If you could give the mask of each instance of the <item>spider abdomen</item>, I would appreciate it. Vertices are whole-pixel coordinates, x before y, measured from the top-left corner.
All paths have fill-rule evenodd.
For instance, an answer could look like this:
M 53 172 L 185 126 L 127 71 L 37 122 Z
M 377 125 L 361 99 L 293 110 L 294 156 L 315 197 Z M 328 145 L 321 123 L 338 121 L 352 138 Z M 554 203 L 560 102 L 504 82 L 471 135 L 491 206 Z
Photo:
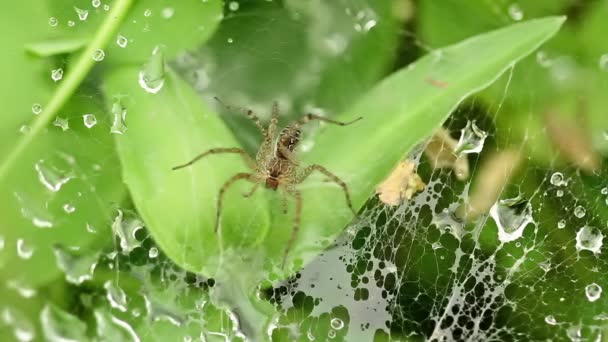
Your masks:
M 277 144 L 286 148 L 288 151 L 293 152 L 299 143 L 300 139 L 301 130 L 297 127 L 292 126 L 288 126 L 283 129 L 279 135 L 279 138 Z M 279 149 L 277 152 L 277 157 L 285 160 L 287 157 L 283 155 Z

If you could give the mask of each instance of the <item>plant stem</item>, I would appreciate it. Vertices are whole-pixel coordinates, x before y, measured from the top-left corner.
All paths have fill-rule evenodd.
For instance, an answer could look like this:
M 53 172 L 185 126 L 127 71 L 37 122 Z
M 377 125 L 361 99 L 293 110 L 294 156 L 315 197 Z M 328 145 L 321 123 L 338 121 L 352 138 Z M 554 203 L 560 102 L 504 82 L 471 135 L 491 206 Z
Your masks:
M 85 50 L 78 58 L 73 66 L 68 71 L 67 77 L 63 80 L 55 93 L 40 115 L 34 122 L 29 133 L 23 136 L 12 150 L 0 165 L 0 182 L 2 182 L 14 165 L 20 156 L 28 147 L 36 137 L 43 130 L 70 98 L 92 68 L 96 62 L 93 58 L 94 51 L 105 47 L 122 22 L 134 0 L 116 0 L 106 18 Z

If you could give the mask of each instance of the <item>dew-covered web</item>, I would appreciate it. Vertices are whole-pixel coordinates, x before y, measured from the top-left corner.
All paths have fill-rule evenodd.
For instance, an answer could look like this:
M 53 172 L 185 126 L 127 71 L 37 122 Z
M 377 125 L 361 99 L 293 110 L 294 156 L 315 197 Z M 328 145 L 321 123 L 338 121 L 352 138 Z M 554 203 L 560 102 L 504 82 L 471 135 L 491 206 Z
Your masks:
M 44 295 L 65 305 L 39 305 L 31 317 L 14 303 L 0 306 L 2 325 L 17 341 L 54 340 L 143 341 L 226 341 L 251 340 L 244 310 L 257 310 L 266 316 L 265 336 L 276 341 L 421 341 L 602 340 L 607 318 L 604 274 L 608 271 L 603 243 L 608 230 L 608 183 L 600 152 L 606 152 L 607 130 L 592 129 L 579 122 L 598 105 L 579 79 L 588 73 L 603 73 L 603 81 L 596 82 L 604 92 L 608 89 L 606 57 L 591 67 L 564 52 L 543 49 L 527 60 L 510 68 L 491 88 L 462 102 L 443 125 L 442 147 L 457 157 L 439 166 L 435 160 L 443 155 L 431 152 L 434 137 L 418 143 L 403 160 L 412 164 L 425 187 L 392 206 L 386 203 L 372 193 L 357 217 L 327 249 L 290 279 L 278 282 L 271 274 L 256 292 L 250 308 L 235 308 L 220 304 L 217 281 L 186 271 L 169 259 L 149 234 L 131 199 L 98 205 L 109 213 L 98 228 L 83 221 L 91 234 L 113 234 L 113 244 L 101 246 L 53 246 L 53 255 L 65 277 L 37 291 L 19 282 L 18 275 L 5 283 L 9 291 L 16 290 L 24 302 Z M 383 77 L 442 45 L 435 34 L 418 26 L 438 6 L 406 1 L 377 2 L 358 0 L 300 2 L 226 2 L 223 24 L 204 47 L 181 55 L 169 64 L 210 104 L 215 95 L 227 103 L 252 109 L 266 122 L 272 100 L 280 103 L 282 124 L 310 111 L 330 116 L 345 109 Z M 76 162 L 62 152 L 34 161 L 37 185 L 59 193 L 76 181 L 89 191 L 73 196 L 95 196 L 98 190 L 87 178 L 92 168 L 120 168 L 116 159 L 91 160 L 79 155 Z M 129 134 L 129 115 L 135 114 L 114 106 L 105 120 L 88 112 L 55 120 L 55 126 L 70 133 L 76 120 L 85 130 L 101 126 L 111 134 Z M 484 19 L 492 24 L 478 33 L 526 18 L 525 8 L 504 2 L 478 1 Z M 31 203 L 21 191 L 15 193 L 24 217 L 38 227 L 57 224 L 60 217 L 44 218 L 45 208 L 58 205 L 51 196 L 42 203 Z M 233 113 L 221 113 L 234 135 L 253 154 L 261 138 L 246 117 Z M 546 80 L 557 93 L 582 98 L 575 106 L 551 104 L 547 89 L 535 90 L 538 78 Z M 306 128 L 299 153 L 307 153 L 324 126 Z M 28 261 L 27 241 L 18 243 L 16 263 Z M 75 133 L 75 143 L 91 138 L 94 146 L 108 146 L 105 141 Z M 80 209 L 64 202 L 65 216 Z M 578 114 L 561 115 L 567 108 Z M 436 87 L 450 87 L 435 79 Z M 54 287 L 65 289 L 61 294 L 53 293 Z M 386 23 L 386 13 L 392 13 L 391 23 Z M 0 251 L 7 247 L 0 238 Z

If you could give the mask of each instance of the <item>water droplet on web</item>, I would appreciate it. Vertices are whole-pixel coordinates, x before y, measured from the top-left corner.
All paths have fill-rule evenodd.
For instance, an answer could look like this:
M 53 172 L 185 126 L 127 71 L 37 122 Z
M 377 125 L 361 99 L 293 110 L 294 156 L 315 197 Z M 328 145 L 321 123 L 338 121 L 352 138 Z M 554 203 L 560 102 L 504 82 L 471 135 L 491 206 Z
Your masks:
M 193 340 L 191 336 L 187 335 L 188 336 L 184 336 L 183 341 L 186 342 L 192 342 Z
M 465 127 L 461 131 L 461 135 L 457 144 L 455 148 L 455 154 L 459 156 L 465 154 L 478 153 L 482 151 L 484 144 L 486 137 L 487 139 L 488 134 L 476 126 L 474 121 L 469 121 Z
M 103 6 L 103 8 L 105 11 L 109 11 L 110 10 L 110 6 L 106 4 L 106 5 Z
M 549 315 L 545 317 L 545 322 L 550 325 L 555 325 L 558 323 L 553 315 Z
M 164 55 L 160 46 L 158 46 L 153 49 L 152 55 L 148 62 L 145 66 L 144 69 L 139 72 L 138 79 L 139 84 L 146 92 L 154 94 L 158 93 L 162 88 L 165 82 L 164 75 L 165 77 L 164 62 Z
M 525 228 L 528 224 L 533 222 L 532 213 L 532 208 L 531 203 L 519 197 L 516 198 L 501 200 L 493 205 L 490 211 L 490 215 L 494 220 L 498 229 L 498 237 L 501 242 L 508 242 L 516 240 L 522 236 Z
M 83 117 L 83 122 L 86 128 L 91 128 L 97 124 L 97 120 L 94 114 L 84 114 Z
M 22 312 L 14 308 L 4 307 L 2 313 L 2 322 L 8 326 L 12 327 L 14 336 L 18 341 L 23 342 L 27 342 L 32 341 L 36 337 L 35 333 L 35 329 L 33 325 Z
M 99 310 L 95 310 L 94 313 L 97 330 L 96 328 L 97 337 L 100 337 L 99 341 L 119 341 L 140 342 L 141 340 L 130 324 L 123 320 L 119 319 L 105 311 Z M 108 336 L 112 336 L 115 340 L 107 339 Z
M 92 2 L 91 2 L 93 7 L 96 8 L 98 8 L 101 4 L 101 0 L 92 0 Z
M 604 71 L 608 71 L 608 54 L 603 54 L 599 59 L 598 65 L 599 63 L 599 68 Z
M 34 166 L 35 169 L 38 175 L 39 181 L 48 189 L 54 192 L 56 192 L 60 190 L 62 186 L 75 177 L 69 172 L 61 170 L 52 165 L 47 165 L 47 161 L 40 159 Z
M 75 26 L 75 22 L 70 20 L 69 22 L 68 20 L 68 26 L 71 27 Z
M 608 195 L 608 187 L 605 187 L 601 189 L 600 193 L 603 195 Z
M 162 8 L 161 15 L 164 19 L 168 19 L 174 16 L 175 11 L 174 9 L 170 7 L 167 7 L 163 9 Z
M 78 16 L 79 20 L 84 21 L 88 18 L 88 14 L 89 14 L 88 10 L 84 10 L 77 7 L 74 7 L 75 10 Z
M 48 21 L 49 25 L 53 27 L 57 26 L 58 25 L 58 21 L 57 18 L 53 17 L 50 17 Z
M 63 209 L 66 213 L 70 214 L 74 212 L 75 212 L 76 208 L 72 205 L 67 203 L 63 205 Z
M 34 297 L 37 293 L 36 289 L 20 280 L 11 279 L 6 282 L 6 287 L 15 291 L 21 296 L 24 298 L 30 298 Z
M 562 229 L 565 228 L 566 224 L 566 220 L 565 219 L 561 219 L 558 223 L 557 225 L 558 229 Z
M 585 293 L 587 298 L 590 302 L 594 302 L 600 298 L 602 292 L 602 288 L 597 284 L 596 283 L 592 283 L 592 284 L 586 286 L 585 289 Z
M 59 117 L 56 117 L 53 123 L 53 125 L 62 129 L 62 131 L 65 131 L 69 129 L 69 124 L 67 119 Z
M 119 47 L 124 48 L 126 47 L 128 43 L 128 39 L 124 36 L 120 35 L 118 35 L 116 42 Z
M 148 254 L 149 256 L 149 258 L 156 258 L 158 256 L 159 252 L 157 248 L 155 247 L 151 247 Z
M 552 66 L 553 62 L 548 56 L 546 52 L 541 50 L 542 51 L 537 52 L 536 56 L 536 60 L 538 64 L 542 67 L 547 68 Z
M 150 10 L 149 8 L 144 11 L 144 16 L 147 17 L 151 16 L 152 13 L 151 8 Z
M 603 235 L 600 230 L 594 227 L 588 226 L 584 226 L 577 232 L 576 239 L 576 247 L 577 251 L 588 250 L 596 254 L 600 253 L 603 242 Z
M 179 327 L 185 323 L 185 317 L 182 316 L 178 309 L 172 307 L 172 305 L 165 305 L 158 301 L 149 294 L 144 294 L 145 305 L 147 310 L 148 316 L 153 322 L 164 320 L 162 321 L 167 321 L 174 325 Z
M 377 21 L 372 19 L 372 20 L 367 21 L 364 25 L 363 28 L 365 32 L 368 32 L 377 25 Z
M 237 11 L 239 9 L 240 5 L 237 1 L 231 1 L 229 4 L 229 9 L 232 11 Z
M 65 279 L 70 283 L 78 285 L 82 284 L 84 281 L 92 279 L 93 273 L 97 265 L 98 259 L 98 254 L 77 256 L 66 250 L 60 246 L 55 246 L 53 249 L 58 267 L 65 273 Z
M 101 49 L 96 49 L 93 53 L 92 58 L 94 59 L 92 60 L 98 61 L 98 62 L 103 60 L 105 57 L 105 52 Z
M 340 330 L 344 327 L 344 323 L 341 319 L 337 318 L 333 318 L 330 322 L 331 327 L 336 330 Z
M 86 226 L 86 231 L 90 233 L 97 233 L 97 231 L 94 226 L 89 223 L 86 223 L 85 228 Z
M 141 242 L 137 240 L 135 235 L 138 230 L 143 228 L 143 221 L 129 210 L 124 212 L 118 208 L 117 213 L 112 224 L 112 229 L 115 235 L 119 236 L 121 249 L 125 253 L 130 253 L 135 248 L 141 245 Z
M 32 113 L 36 115 L 40 114 L 42 111 L 42 106 L 38 103 L 34 103 L 32 106 Z
M 53 223 L 51 221 L 37 217 L 32 217 L 32 222 L 34 225 L 35 226 L 39 228 L 51 228 L 53 227 Z
M 327 336 L 329 337 L 327 338 L 334 339 L 336 336 L 336 332 L 333 330 L 329 330 Z
M 556 191 L 556 195 L 558 198 L 563 196 L 564 192 L 564 191 L 560 189 Z
M 18 239 L 17 242 L 17 255 L 21 258 L 26 260 L 31 258 L 34 252 L 34 250 L 33 246 L 28 246 L 23 239 Z
M 123 108 L 119 102 L 115 102 L 112 106 L 113 121 L 110 129 L 110 133 L 117 134 L 123 134 L 127 131 L 126 120 L 127 110 Z
M 105 282 L 104 287 L 106 291 L 106 297 L 112 308 L 118 309 L 122 312 L 127 312 L 127 298 L 125 293 L 118 285 L 114 285 L 113 281 L 109 280 Z
M 62 68 L 57 68 L 59 69 L 53 69 L 51 72 L 51 76 L 52 80 L 56 82 L 62 79 L 63 77 L 64 72 Z
M 511 18 L 516 21 L 519 21 L 523 19 L 524 15 L 523 11 L 517 3 L 514 3 L 509 6 L 508 11 Z
M 234 42 L 233 38 L 228 38 L 227 41 L 230 45 L 231 44 Z
M 577 218 L 581 218 L 585 216 L 586 212 L 585 208 L 584 208 L 581 206 L 576 206 L 574 210 L 574 214 Z
M 555 186 L 560 186 L 564 184 L 564 179 L 563 174 L 559 172 L 554 172 L 556 173 L 553 173 L 550 179 L 551 184 Z

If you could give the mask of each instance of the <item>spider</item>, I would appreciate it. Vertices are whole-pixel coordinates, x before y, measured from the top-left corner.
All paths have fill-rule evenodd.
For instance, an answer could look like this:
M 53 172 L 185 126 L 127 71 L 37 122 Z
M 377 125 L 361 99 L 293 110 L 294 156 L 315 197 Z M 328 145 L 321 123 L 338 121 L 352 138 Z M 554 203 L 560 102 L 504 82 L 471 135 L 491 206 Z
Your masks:
M 295 150 L 300 140 L 301 126 L 313 120 L 317 120 L 341 126 L 349 125 L 361 119 L 361 117 L 349 122 L 341 122 L 310 113 L 282 129 L 275 139 L 279 113 L 277 101 L 273 103 L 271 119 L 268 127 L 264 128 L 252 110 L 229 106 L 223 103 L 218 97 L 214 98 L 227 109 L 242 111 L 252 120 L 263 136 L 263 140 L 254 160 L 244 149 L 235 147 L 229 148 L 212 148 L 196 156 L 187 163 L 173 167 L 172 170 L 176 170 L 190 166 L 205 157 L 214 154 L 240 154 L 252 172 L 241 172 L 234 175 L 225 182 L 219 190 L 214 231 L 217 235 L 220 225 L 221 213 L 225 193 L 231 185 L 240 180 L 246 180 L 254 184 L 250 191 L 242 195 L 246 198 L 251 197 L 261 184 L 272 190 L 282 189 L 281 198 L 283 212 L 287 213 L 287 195 L 291 195 L 295 201 L 295 214 L 291 234 L 284 251 L 281 265 L 283 269 L 290 250 L 296 238 L 300 225 L 302 205 L 302 199 L 301 192 L 296 189 L 296 185 L 300 184 L 314 171 L 324 174 L 327 178 L 340 186 L 344 192 L 347 204 L 356 217 L 356 212 L 353 207 L 348 188 L 345 182 L 321 165 L 314 164 L 301 168 L 295 156 Z

